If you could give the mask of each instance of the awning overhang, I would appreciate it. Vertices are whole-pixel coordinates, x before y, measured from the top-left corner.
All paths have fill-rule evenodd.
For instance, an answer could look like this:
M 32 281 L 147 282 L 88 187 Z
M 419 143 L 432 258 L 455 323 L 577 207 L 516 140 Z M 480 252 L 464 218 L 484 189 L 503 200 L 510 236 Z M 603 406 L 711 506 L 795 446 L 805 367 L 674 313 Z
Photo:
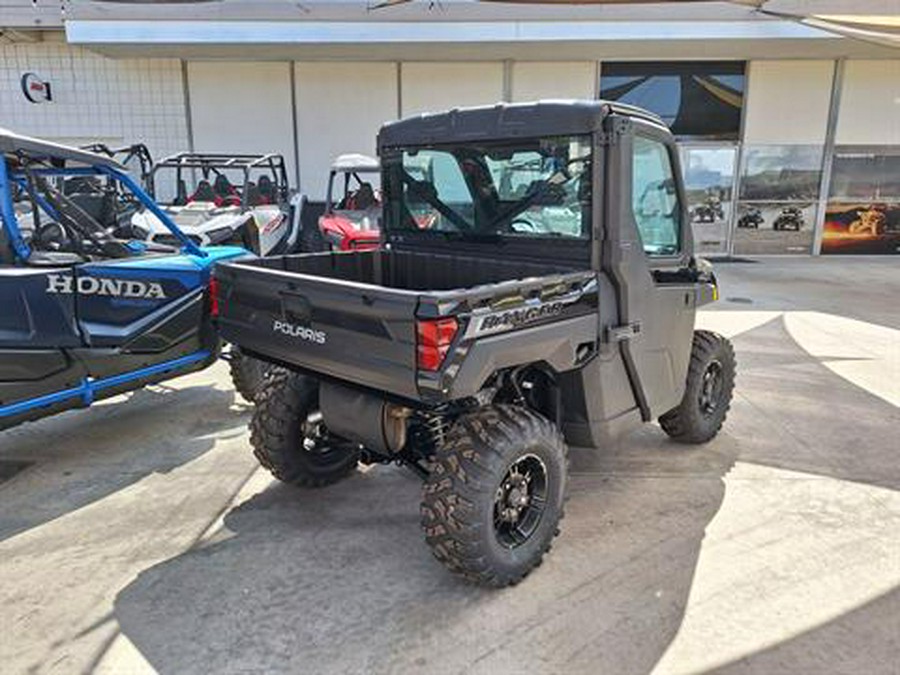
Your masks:
M 66 23 L 67 41 L 113 57 L 156 57 L 250 59 L 461 60 L 508 58 L 535 60 L 558 60 L 612 58 L 829 58 L 839 56 L 889 56 L 892 50 L 876 45 L 861 43 L 818 28 L 791 21 L 766 20 L 740 21 L 414 21 L 181 21 L 71 20 Z

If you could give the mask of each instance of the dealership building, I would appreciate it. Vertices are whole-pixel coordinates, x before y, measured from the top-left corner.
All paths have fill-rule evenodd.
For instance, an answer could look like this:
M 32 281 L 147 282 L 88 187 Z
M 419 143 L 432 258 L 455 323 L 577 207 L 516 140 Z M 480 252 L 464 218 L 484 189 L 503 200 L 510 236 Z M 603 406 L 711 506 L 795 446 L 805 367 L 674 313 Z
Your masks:
M 617 99 L 658 112 L 679 138 L 695 241 L 709 255 L 900 253 L 900 3 L 892 0 L 769 0 L 760 9 L 743 3 L 536 4 L 443 0 L 375 4 L 357 0 L 228 0 L 176 3 L 6 0 L 0 3 L 0 125 L 18 132 L 76 144 L 145 142 L 157 158 L 181 151 L 272 152 L 284 154 L 293 184 L 315 201 L 324 199 L 330 162 L 341 153 L 374 153 L 376 132 L 383 122 L 427 111 L 499 102 L 555 98 Z

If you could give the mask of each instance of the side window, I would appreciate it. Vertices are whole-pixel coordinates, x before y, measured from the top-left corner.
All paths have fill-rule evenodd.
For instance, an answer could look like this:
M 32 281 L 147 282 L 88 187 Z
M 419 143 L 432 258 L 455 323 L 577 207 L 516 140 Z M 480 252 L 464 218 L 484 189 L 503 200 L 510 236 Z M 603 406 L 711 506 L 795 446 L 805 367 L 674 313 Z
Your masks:
M 650 256 L 665 256 L 677 254 L 680 250 L 681 211 L 669 152 L 665 144 L 645 137 L 634 136 L 633 148 L 632 208 L 645 252 Z

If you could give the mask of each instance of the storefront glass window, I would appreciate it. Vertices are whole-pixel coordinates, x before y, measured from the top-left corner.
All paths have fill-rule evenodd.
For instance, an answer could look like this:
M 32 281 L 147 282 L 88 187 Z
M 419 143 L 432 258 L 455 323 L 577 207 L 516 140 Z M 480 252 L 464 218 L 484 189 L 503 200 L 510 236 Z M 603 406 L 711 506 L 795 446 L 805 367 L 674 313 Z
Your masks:
M 765 201 L 786 201 L 809 200 L 817 198 L 820 180 L 823 150 L 821 146 L 797 145 L 750 145 L 745 147 L 744 153 L 740 194 L 741 200 Z
M 835 154 L 822 242 L 822 254 L 900 254 L 900 147 L 854 146 L 837 146 Z
M 733 202 L 732 189 L 737 151 L 735 145 L 707 144 L 699 145 L 683 144 L 680 149 L 695 250 L 702 255 L 726 254 L 728 250 L 728 229 L 732 218 Z
M 686 62 L 603 62 L 601 72 L 600 95 L 602 99 L 619 101 L 644 108 L 659 114 L 678 138 L 737 140 L 739 136 L 745 83 L 745 61 Z
M 812 249 L 821 171 L 823 147 L 813 145 L 750 145 L 745 147 L 742 161 L 738 209 L 734 239 L 734 253 L 743 254 L 810 253 Z

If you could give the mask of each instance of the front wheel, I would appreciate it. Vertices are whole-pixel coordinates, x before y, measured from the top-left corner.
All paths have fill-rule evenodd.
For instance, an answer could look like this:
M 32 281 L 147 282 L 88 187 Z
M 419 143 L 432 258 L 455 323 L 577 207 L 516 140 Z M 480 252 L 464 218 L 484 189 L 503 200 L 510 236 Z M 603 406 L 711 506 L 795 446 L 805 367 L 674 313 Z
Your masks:
M 731 402 L 735 379 L 736 365 L 733 348 L 727 339 L 714 332 L 699 330 L 694 333 L 691 356 L 685 391 L 679 406 L 661 416 L 659 420 L 660 426 L 673 440 L 684 443 L 704 443 L 715 437 L 723 425 Z
M 423 487 L 421 514 L 426 540 L 436 558 L 452 571 L 475 583 L 492 587 L 502 587 L 517 583 L 539 564 L 559 530 L 567 484 L 567 447 L 559 430 L 548 420 L 535 412 L 518 406 L 499 405 L 460 417 L 448 433 L 446 441 L 433 458 L 432 470 Z
M 360 450 L 358 445 L 332 435 L 324 425 L 318 402 L 319 385 L 317 380 L 285 369 L 272 369 L 267 375 L 257 395 L 255 411 L 250 424 L 252 446 L 258 461 L 280 481 L 302 487 L 321 487 L 335 483 L 351 475 L 357 466 Z

